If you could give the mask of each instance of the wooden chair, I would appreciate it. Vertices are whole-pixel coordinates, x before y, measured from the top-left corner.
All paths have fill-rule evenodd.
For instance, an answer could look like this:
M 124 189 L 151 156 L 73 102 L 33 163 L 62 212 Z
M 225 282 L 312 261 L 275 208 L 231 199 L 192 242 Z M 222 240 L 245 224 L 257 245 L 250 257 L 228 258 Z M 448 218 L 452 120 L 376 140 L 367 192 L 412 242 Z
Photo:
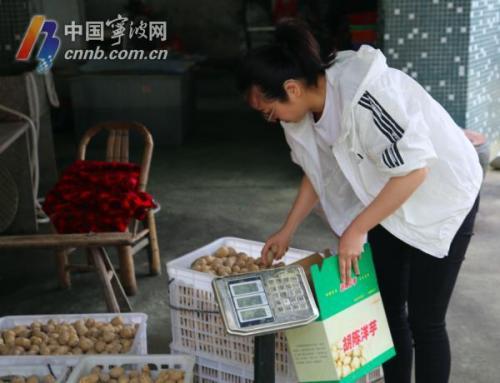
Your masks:
M 140 167 L 139 190 L 145 191 L 148 179 L 153 149 L 153 139 L 148 130 L 141 124 L 134 122 L 116 122 L 112 121 L 99 124 L 89 129 L 81 139 L 78 149 L 77 159 L 85 160 L 87 147 L 92 138 L 97 134 L 105 129 L 108 133 L 106 155 L 106 161 L 129 162 L 129 132 L 134 131 L 140 134 L 144 141 L 144 149 Z M 139 221 L 133 220 L 129 226 L 132 232 L 133 244 L 116 245 L 119 259 L 119 272 L 122 285 L 128 295 L 135 295 L 137 291 L 137 284 L 135 274 L 134 255 L 147 246 L 150 274 L 155 275 L 161 274 L 160 256 L 154 212 L 150 209 L 143 224 L 143 230 L 138 233 Z M 58 248 L 56 252 L 56 261 L 60 283 L 62 287 L 67 288 L 71 286 L 70 272 L 74 270 L 82 271 L 92 269 L 94 265 L 82 265 L 70 264 L 68 260 L 70 254 L 75 248 Z M 89 264 L 93 259 L 89 251 Z

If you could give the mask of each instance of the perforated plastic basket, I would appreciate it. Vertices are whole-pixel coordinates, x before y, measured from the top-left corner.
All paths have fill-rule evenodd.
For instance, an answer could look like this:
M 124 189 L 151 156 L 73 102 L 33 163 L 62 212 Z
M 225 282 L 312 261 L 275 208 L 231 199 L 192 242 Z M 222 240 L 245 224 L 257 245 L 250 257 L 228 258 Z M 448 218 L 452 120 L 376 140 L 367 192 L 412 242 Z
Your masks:
M 171 368 L 184 370 L 185 374 L 184 383 L 189 383 L 193 382 L 193 372 L 195 361 L 194 356 L 184 355 L 173 355 L 159 354 L 157 355 L 131 356 L 119 355 L 111 355 L 88 356 L 82 359 L 78 365 L 74 369 L 68 378 L 66 383 L 78 383 L 83 376 L 90 374 L 93 367 L 100 366 L 104 372 L 108 372 L 111 368 L 119 366 L 124 368 L 127 373 L 134 370 L 139 370 L 146 365 L 150 367 L 153 378 L 157 376 L 160 371 Z
M 9 366 L 0 366 L 0 380 L 3 380 L 2 377 L 11 376 L 27 377 L 32 376 L 37 376 L 41 382 L 42 378 L 48 375 L 53 375 L 57 382 L 61 383 L 65 382 L 70 372 L 70 368 L 68 364 L 62 362 L 54 363 L 47 359 L 42 359 L 38 361 L 32 361 L 27 364 L 21 364 Z
M 253 366 L 241 367 L 240 365 L 232 363 L 226 363 L 216 358 L 211 358 L 207 356 L 196 354 L 196 363 L 194 369 L 194 382 L 203 383 L 254 383 L 254 373 Z M 367 375 L 356 381 L 356 383 L 383 383 L 383 373 L 381 368 L 376 368 Z M 297 379 L 294 374 L 287 377 L 277 374 L 275 377 L 275 383 L 296 383 Z M 173 354 L 190 354 L 190 351 L 171 344 L 170 349 Z
M 199 257 L 211 254 L 222 246 L 230 246 L 255 258 L 259 258 L 263 243 L 230 237 L 224 237 L 166 264 L 169 277 L 169 292 L 171 311 L 172 345 L 227 363 L 236 363 L 245 370 L 253 366 L 254 337 L 241 337 L 227 334 L 214 296 L 211 283 L 214 277 L 209 274 L 195 271 L 190 269 L 191 264 Z M 288 354 L 286 338 L 283 332 L 276 335 L 276 373 L 286 378 L 294 378 L 295 374 L 291 359 Z M 313 252 L 295 249 L 290 249 L 282 260 L 287 264 L 292 263 L 311 254 Z
M 130 351 L 126 355 L 142 355 L 147 354 L 147 315 L 142 313 L 100 313 L 96 314 L 61 314 L 22 316 L 7 316 L 0 319 L 0 331 L 5 329 L 14 327 L 17 325 L 29 325 L 36 321 L 43 323 L 47 322 L 51 319 L 58 321 L 62 321 L 71 323 L 83 319 L 91 318 L 100 321 L 108 322 L 118 315 L 122 317 L 127 324 L 138 324 L 139 326 Z M 71 355 L 66 356 L 62 355 L 41 356 L 43 355 L 21 355 L 19 356 L 0 356 L 0 366 L 13 366 L 23 364 L 25 365 L 31 363 L 37 364 L 42 361 L 47 361 L 54 364 L 63 364 L 69 366 L 75 366 L 83 356 Z

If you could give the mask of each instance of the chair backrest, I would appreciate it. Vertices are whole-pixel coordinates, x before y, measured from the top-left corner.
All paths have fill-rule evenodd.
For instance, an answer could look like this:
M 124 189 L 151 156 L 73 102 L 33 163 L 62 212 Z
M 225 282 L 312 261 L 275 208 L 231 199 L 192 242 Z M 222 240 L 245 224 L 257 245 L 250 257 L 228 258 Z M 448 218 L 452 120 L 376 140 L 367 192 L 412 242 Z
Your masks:
M 102 130 L 107 130 L 108 133 L 106 155 L 106 161 L 129 162 L 129 132 L 134 131 L 143 136 L 144 144 L 143 154 L 140 166 L 139 191 L 145 191 L 148 180 L 153 148 L 154 145 L 152 136 L 145 126 L 137 122 L 130 122 L 110 121 L 98 124 L 86 131 L 81 140 L 78 147 L 77 159 L 81 160 L 85 160 L 86 152 L 87 147 L 92 138 Z

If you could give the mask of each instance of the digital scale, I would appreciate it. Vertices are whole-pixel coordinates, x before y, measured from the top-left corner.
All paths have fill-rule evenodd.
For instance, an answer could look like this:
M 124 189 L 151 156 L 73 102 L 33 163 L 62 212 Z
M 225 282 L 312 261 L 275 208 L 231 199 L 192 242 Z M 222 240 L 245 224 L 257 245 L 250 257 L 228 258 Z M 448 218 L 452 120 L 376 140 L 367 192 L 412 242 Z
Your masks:
M 227 332 L 231 334 L 243 336 L 255 335 L 254 360 L 254 383 L 275 383 L 275 333 L 278 331 L 310 324 L 320 315 L 304 271 L 300 265 L 291 265 L 284 267 L 213 279 L 212 283 Z
M 297 264 L 285 267 L 213 279 L 212 283 L 225 325 L 228 333 L 245 336 L 269 334 L 282 330 L 305 325 L 312 322 L 320 315 L 303 268 Z

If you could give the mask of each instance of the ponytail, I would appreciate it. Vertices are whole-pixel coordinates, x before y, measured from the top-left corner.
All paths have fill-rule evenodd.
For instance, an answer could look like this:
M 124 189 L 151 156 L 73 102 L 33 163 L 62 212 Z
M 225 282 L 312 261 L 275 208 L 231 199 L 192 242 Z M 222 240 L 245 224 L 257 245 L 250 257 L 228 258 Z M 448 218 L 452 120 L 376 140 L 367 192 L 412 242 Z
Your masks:
M 238 86 L 241 92 L 247 92 L 253 85 L 257 85 L 267 98 L 284 101 L 288 99 L 283 86 L 284 82 L 290 79 L 303 80 L 308 87 L 315 87 L 319 78 L 332 63 L 325 64 L 321 58 L 319 44 L 307 26 L 302 22 L 296 19 L 287 19 L 278 23 L 275 33 L 275 41 L 271 44 L 253 49 L 244 56 L 240 65 L 238 76 Z

